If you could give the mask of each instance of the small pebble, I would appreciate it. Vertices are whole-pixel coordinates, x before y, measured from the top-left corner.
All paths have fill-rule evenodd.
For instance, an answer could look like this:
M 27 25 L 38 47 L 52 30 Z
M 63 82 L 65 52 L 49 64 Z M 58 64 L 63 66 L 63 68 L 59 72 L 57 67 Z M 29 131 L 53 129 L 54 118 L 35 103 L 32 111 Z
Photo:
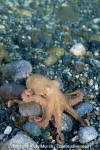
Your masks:
M 82 144 L 87 143 L 95 139 L 96 139 L 97 135 L 98 136 L 97 132 L 94 127 L 90 126 L 88 127 L 82 128 L 84 127 L 80 128 L 80 129 L 78 133 L 79 138 L 79 142 Z
M 9 135 L 11 133 L 12 129 L 12 127 L 11 126 L 7 126 L 5 130 L 4 129 L 4 133 L 5 135 Z

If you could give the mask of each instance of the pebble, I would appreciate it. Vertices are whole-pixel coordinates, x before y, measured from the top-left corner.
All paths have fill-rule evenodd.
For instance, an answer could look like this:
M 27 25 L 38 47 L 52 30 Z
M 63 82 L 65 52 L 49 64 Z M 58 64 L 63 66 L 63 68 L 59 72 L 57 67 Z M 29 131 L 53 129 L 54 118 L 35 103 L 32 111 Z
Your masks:
M 83 44 L 79 43 L 77 43 L 71 47 L 70 51 L 73 55 L 78 56 L 82 56 L 86 54 L 86 49 Z
M 71 117 L 65 114 L 63 114 L 62 121 L 62 129 L 63 131 L 67 131 L 68 132 L 72 130 L 73 126 L 73 122 Z
M 79 60 L 74 63 L 75 67 L 75 71 L 77 71 L 77 73 L 81 73 L 84 69 L 85 64 L 81 61 Z
M 80 117 L 84 116 L 84 115 L 89 113 L 92 112 L 93 108 L 93 105 L 89 103 L 83 103 L 79 104 L 79 105 L 75 107 L 76 109 L 77 114 L 78 113 Z
M 93 80 L 94 79 L 89 79 L 88 82 L 89 86 L 92 87 L 94 83 Z
M 98 136 L 97 132 L 94 127 L 90 126 L 88 127 L 86 127 L 82 128 L 84 127 L 80 128 L 79 132 L 78 130 L 79 142 L 82 144 L 87 143 L 95 139 L 96 139 L 97 135 Z
M 33 123 L 31 122 L 27 122 L 24 126 L 23 124 L 23 128 L 26 132 L 30 133 L 28 134 L 32 136 L 32 137 L 36 136 L 40 136 L 41 135 L 41 131 L 40 128 Z
M 95 59 L 92 59 L 90 62 L 90 64 L 94 67 L 100 68 L 100 61 Z
M 2 145 L 1 150 L 7 150 L 9 149 L 13 150 L 11 149 L 22 150 L 26 150 L 24 149 L 33 150 L 39 150 L 39 147 L 36 143 L 36 142 L 31 139 L 31 138 L 24 134 L 24 132 L 18 132 L 16 135 Z
M 5 130 L 4 129 L 4 133 L 5 135 L 9 135 L 11 133 L 12 129 L 12 127 L 11 126 L 7 126 Z
M 20 61 L 16 61 L 6 64 L 5 66 L 1 67 L 1 73 L 2 71 L 3 75 L 9 77 L 7 78 L 12 77 L 16 82 L 16 80 L 26 78 L 29 72 L 30 74 L 32 71 L 32 66 L 29 61 L 23 60 L 18 60 Z

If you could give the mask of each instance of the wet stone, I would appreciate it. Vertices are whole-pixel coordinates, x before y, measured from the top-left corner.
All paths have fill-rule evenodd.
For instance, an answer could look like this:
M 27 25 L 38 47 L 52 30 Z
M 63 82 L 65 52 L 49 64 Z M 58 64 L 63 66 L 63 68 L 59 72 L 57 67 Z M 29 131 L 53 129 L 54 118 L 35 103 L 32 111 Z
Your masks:
M 75 107 L 76 111 L 79 115 L 80 117 L 84 116 L 84 115 L 89 113 L 92 112 L 93 108 L 93 105 L 89 103 L 83 103 L 79 104 L 79 105 Z
M 41 131 L 40 128 L 33 123 L 29 122 L 27 122 L 24 126 L 23 124 L 23 128 L 27 133 L 28 131 L 29 135 L 33 136 L 31 137 L 40 136 L 41 135 Z
M 80 128 L 79 132 L 78 130 L 79 142 L 83 144 L 86 143 L 87 143 L 95 139 L 96 139 L 97 135 L 98 136 L 97 132 L 94 127 L 90 126 L 88 127 L 86 127 L 82 128 L 84 127 Z

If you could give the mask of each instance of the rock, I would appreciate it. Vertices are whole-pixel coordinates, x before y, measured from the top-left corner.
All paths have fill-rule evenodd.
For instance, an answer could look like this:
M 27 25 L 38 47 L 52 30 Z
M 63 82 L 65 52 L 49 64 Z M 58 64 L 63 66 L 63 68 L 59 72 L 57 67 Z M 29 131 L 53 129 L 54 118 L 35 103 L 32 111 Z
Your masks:
M 63 114 L 62 121 L 62 129 L 63 131 L 67 131 L 68 132 L 72 130 L 73 126 L 73 122 L 71 117 L 65 114 Z
M 95 139 L 96 139 L 97 135 L 98 137 L 97 131 L 93 128 L 95 127 L 90 126 L 88 127 L 86 127 L 82 128 L 84 127 L 80 128 L 79 132 L 78 130 L 79 142 L 82 144 L 87 143 Z
M 4 133 L 5 135 L 9 135 L 11 133 L 12 129 L 12 127 L 11 126 L 7 126 L 5 130 L 4 129 Z
M 78 113 L 80 117 L 84 116 L 86 114 L 90 113 L 93 109 L 93 105 L 89 103 L 83 103 L 79 104 L 79 105 L 75 107 L 76 112 Z
M 40 136 L 42 134 L 40 128 L 33 123 L 31 122 L 27 122 L 24 126 L 23 124 L 23 128 L 27 133 L 28 131 L 29 135 L 33 136 L 32 137 L 36 136 Z
M 39 146 L 35 143 L 37 142 L 34 142 L 31 138 L 24 134 L 24 132 L 18 132 L 16 135 L 2 145 L 1 150 L 6 150 L 10 149 L 23 150 L 27 149 L 30 150 L 39 150 Z
M 46 51 L 48 55 L 49 54 L 55 54 L 57 57 L 59 59 L 64 56 L 65 52 L 65 49 L 64 48 L 56 47 L 55 48 L 51 48 Z
M 13 82 L 11 83 L 7 83 L 3 84 L 0 88 L 0 97 L 4 98 L 2 99 L 10 100 L 15 98 L 16 97 L 20 97 L 22 93 L 25 89 L 25 86 L 20 85 Z
M 28 103 L 20 105 L 19 106 L 19 111 L 21 114 L 21 116 L 25 116 L 23 117 L 33 115 L 37 116 L 41 114 L 42 113 L 41 110 L 41 106 L 40 108 L 39 104 L 32 102 Z
M 58 60 L 56 55 L 55 54 L 51 54 L 45 59 L 44 63 L 46 66 L 50 66 L 56 63 L 57 61 Z
M 5 46 L 4 45 L 0 45 L 0 66 L 2 64 L 3 60 L 8 61 L 6 62 L 10 61 L 10 57 L 8 51 L 7 51 Z
M 78 56 L 82 56 L 86 54 L 86 50 L 84 46 L 82 45 L 84 44 L 78 43 L 77 43 L 71 47 L 70 51 L 73 55 Z
M 6 64 L 6 65 L 1 67 L 1 71 L 3 74 L 5 76 L 9 78 L 11 77 L 15 80 L 22 79 L 27 77 L 27 74 L 32 72 L 32 67 L 30 63 L 28 61 L 24 60 L 18 60 L 20 61 L 16 61 Z
M 82 61 L 79 60 L 74 63 L 75 67 L 75 70 L 78 72 L 76 73 L 81 73 L 84 69 L 85 65 Z

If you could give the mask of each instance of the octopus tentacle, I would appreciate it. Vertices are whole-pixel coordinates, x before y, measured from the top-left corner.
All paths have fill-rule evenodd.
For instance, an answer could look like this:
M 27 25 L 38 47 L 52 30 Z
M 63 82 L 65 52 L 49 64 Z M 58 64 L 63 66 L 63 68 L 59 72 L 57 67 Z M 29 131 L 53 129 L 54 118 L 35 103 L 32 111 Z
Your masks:
M 71 106 L 73 106 L 77 104 L 82 101 L 83 97 L 83 96 L 82 92 L 81 92 L 77 90 L 77 91 L 69 93 L 64 94 L 65 98 L 66 99 L 68 104 Z
M 43 128 L 45 128 L 49 123 L 50 118 L 51 120 L 52 114 L 52 110 L 50 109 L 44 108 L 43 111 L 44 111 L 42 115 L 42 120 L 38 121 L 34 119 L 34 116 L 29 116 L 28 120 L 30 121 L 28 122 L 32 122 L 35 123 L 38 127 Z
M 71 115 L 72 117 L 73 115 L 73 119 L 74 117 L 77 121 L 82 122 L 82 120 L 75 110 L 69 105 L 66 103 L 65 110 L 65 111 Z
M 19 104 L 23 104 L 23 101 L 22 101 L 18 99 L 13 99 L 15 100 L 9 100 L 8 103 L 8 107 L 10 107 L 16 103 Z
M 41 97 L 40 95 L 36 95 L 28 96 L 23 93 L 22 97 L 23 101 L 23 103 L 35 102 L 44 107 L 48 106 L 47 105 L 47 102 L 45 98 Z
M 57 127 L 57 136 L 56 137 L 57 143 L 62 144 L 64 144 L 64 137 L 62 133 L 61 134 L 62 122 L 62 112 L 58 112 L 60 113 L 55 113 L 55 115 L 54 115 Z

